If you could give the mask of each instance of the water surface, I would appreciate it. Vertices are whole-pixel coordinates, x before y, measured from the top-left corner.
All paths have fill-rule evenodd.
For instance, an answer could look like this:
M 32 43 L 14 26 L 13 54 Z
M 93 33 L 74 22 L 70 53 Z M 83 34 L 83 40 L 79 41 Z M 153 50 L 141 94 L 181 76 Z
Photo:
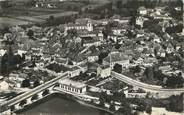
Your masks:
M 111 114 L 104 111 L 103 111 L 93 108 L 82 105 L 75 101 L 71 99 L 67 98 L 63 96 L 55 95 L 51 96 L 48 97 L 48 98 L 41 101 L 42 102 L 36 102 L 38 103 L 34 104 L 26 109 L 20 112 L 17 113 L 20 115 L 20 114 L 27 115 L 111 115 Z

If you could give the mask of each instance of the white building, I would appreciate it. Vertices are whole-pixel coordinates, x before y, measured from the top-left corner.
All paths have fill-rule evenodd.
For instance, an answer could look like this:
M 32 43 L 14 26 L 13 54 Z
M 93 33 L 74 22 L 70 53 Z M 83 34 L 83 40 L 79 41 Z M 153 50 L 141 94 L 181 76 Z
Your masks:
M 85 94 L 86 92 L 86 87 L 87 85 L 83 83 L 70 80 L 71 79 L 63 79 L 65 80 L 60 80 L 59 83 L 61 85 L 59 85 L 61 89 L 72 93 L 81 94 Z
M 94 62 L 98 60 L 99 58 L 98 53 L 92 53 L 94 54 L 90 54 L 87 56 L 88 62 Z
M 87 40 L 83 40 L 83 46 L 85 47 L 89 47 L 94 45 L 95 46 L 99 46 L 103 43 L 100 42 L 102 41 L 97 38 L 93 38 L 95 39 Z
M 99 66 L 97 69 L 97 76 L 98 76 L 102 78 L 106 78 L 106 77 L 110 76 L 111 72 L 111 70 L 110 65 L 101 65 L 103 66 Z
M 73 66 L 75 67 L 69 68 L 69 73 L 70 77 L 72 77 L 79 76 L 81 72 L 85 72 L 86 71 L 82 69 L 84 68 L 80 68 L 77 66 Z
M 138 10 L 139 14 L 142 15 L 146 15 L 148 13 L 146 8 L 144 7 L 140 7 Z
M 152 107 L 152 111 L 151 115 L 182 115 L 182 113 L 177 112 L 173 112 L 166 110 L 166 108 Z
M 3 91 L 5 91 L 9 89 L 9 84 L 5 81 L 4 81 L 2 76 L 0 76 L 0 92 Z
M 76 23 L 72 24 L 74 23 L 70 23 L 65 26 L 65 31 L 73 29 L 80 30 L 84 30 L 93 31 L 93 26 L 91 21 L 89 20 L 85 23 L 87 24 L 82 24 Z
M 145 21 L 149 19 L 142 17 L 137 17 L 136 20 L 136 25 L 139 25 L 142 29 L 144 22 Z

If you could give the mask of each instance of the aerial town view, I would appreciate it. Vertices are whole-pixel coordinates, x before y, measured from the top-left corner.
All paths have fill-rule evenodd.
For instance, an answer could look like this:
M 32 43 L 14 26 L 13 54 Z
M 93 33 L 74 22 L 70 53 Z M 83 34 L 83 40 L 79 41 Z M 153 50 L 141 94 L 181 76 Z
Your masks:
M 184 0 L 0 0 L 0 115 L 183 115 L 184 113 L 184 14 Z

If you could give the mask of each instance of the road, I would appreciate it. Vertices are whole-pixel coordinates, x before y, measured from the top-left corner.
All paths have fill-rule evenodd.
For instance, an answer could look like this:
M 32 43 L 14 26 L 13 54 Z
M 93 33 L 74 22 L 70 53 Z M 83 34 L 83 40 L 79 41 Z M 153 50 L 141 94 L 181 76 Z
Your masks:
M 141 82 L 133 79 L 121 74 L 117 73 L 113 71 L 111 72 L 111 76 L 121 81 L 133 86 L 143 89 L 147 91 L 154 92 L 167 92 L 165 93 L 171 92 L 169 93 L 176 92 L 180 93 L 184 92 L 184 88 L 169 89 L 163 88 L 161 86 L 153 85 L 148 84 L 144 83 Z

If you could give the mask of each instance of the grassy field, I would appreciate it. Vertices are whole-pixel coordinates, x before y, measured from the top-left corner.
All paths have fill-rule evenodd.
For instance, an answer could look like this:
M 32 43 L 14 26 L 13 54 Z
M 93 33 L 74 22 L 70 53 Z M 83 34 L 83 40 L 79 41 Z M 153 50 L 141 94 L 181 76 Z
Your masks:
M 4 17 L 0 17 L 0 29 L 4 29 L 2 28 L 11 26 L 20 25 L 24 25 L 29 23 L 30 22 L 26 21 L 15 19 Z
M 40 22 L 44 22 L 45 20 L 33 17 L 27 16 L 18 16 L 20 17 L 15 17 L 16 19 L 26 21 L 38 23 Z
M 38 16 L 34 16 L 34 18 L 42 19 L 45 20 L 49 18 L 50 15 L 51 17 L 51 15 L 55 17 L 55 18 L 60 17 L 73 15 L 78 14 L 78 12 L 70 11 L 66 11 L 64 12 L 52 14 L 42 15 Z

